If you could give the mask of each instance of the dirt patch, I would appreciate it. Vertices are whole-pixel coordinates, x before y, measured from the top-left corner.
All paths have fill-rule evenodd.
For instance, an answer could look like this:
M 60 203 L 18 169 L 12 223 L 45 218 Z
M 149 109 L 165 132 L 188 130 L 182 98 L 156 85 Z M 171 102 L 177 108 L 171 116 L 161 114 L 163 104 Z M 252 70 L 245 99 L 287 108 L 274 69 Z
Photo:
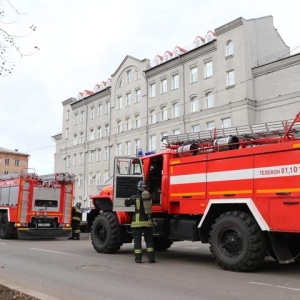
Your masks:
M 2 285 L 0 285 L 0 299 L 3 300 L 41 300 L 18 291 L 14 290 Z

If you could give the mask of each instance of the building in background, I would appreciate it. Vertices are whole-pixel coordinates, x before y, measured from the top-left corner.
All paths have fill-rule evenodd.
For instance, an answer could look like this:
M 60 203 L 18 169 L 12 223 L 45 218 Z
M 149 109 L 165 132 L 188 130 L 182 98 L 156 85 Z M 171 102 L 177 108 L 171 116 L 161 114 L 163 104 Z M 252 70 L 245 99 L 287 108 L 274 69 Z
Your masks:
M 299 110 L 300 91 L 298 83 L 300 79 L 300 54 L 290 55 L 290 50 L 273 26 L 273 18 L 269 16 L 261 18 L 246 20 L 241 17 L 211 31 L 207 31 L 203 37 L 197 35 L 187 47 L 175 46 L 171 49 L 156 49 L 161 52 L 154 58 L 153 66 L 148 59 L 141 60 L 127 56 L 108 80 L 96 85 L 93 91 L 80 92 L 77 98 L 71 98 L 62 102 L 63 108 L 62 133 L 52 137 L 56 141 L 55 172 L 70 172 L 76 175 L 75 201 L 83 202 L 83 207 L 92 206 L 88 196 L 98 193 L 100 188 L 112 177 L 114 156 L 129 156 L 136 155 L 138 149 L 159 151 L 165 147 L 160 141 L 163 136 L 217 128 L 259 123 L 293 118 Z
M 20 172 L 24 170 L 28 169 L 28 160 L 30 156 L 29 154 L 20 153 L 17 149 L 13 150 L 8 149 L 1 147 L 0 148 L 0 175 L 4 175 L 14 173 Z

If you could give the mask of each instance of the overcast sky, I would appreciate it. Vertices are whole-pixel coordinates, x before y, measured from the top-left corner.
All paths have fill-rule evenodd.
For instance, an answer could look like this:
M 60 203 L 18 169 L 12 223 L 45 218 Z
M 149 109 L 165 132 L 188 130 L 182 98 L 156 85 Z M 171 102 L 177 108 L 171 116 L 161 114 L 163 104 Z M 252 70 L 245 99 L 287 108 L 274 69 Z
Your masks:
M 249 19 L 272 15 L 275 27 L 286 44 L 292 49 L 300 47 L 300 35 L 299 0 L 253 0 L 249 1 L 217 0 L 112 0 L 108 1 L 100 0 L 10 0 L 11 4 L 21 13 L 15 23 L 8 25 L 0 24 L 0 28 L 4 28 L 12 34 L 23 35 L 27 33 L 29 26 L 33 24 L 37 27 L 37 31 L 25 38 L 18 40 L 24 53 L 30 53 L 36 44 L 40 49 L 35 55 L 20 58 L 18 54 L 14 54 L 15 70 L 9 77 L 0 77 L 0 146 L 30 154 L 29 167 L 35 169 L 38 174 L 54 173 L 54 162 L 55 144 L 50 137 L 62 132 L 62 101 L 72 97 L 77 97 L 78 93 L 86 89 L 93 90 L 95 84 L 108 79 L 116 70 L 127 54 L 140 59 L 148 58 L 152 62 L 157 54 L 163 55 L 166 50 L 173 51 L 175 46 L 185 47 L 191 44 L 197 35 L 204 36 L 207 32 L 240 17 Z M 0 0 L 0 11 L 5 10 L 5 16 L 0 21 L 12 22 L 16 20 L 16 16 L 10 8 L 6 0 Z

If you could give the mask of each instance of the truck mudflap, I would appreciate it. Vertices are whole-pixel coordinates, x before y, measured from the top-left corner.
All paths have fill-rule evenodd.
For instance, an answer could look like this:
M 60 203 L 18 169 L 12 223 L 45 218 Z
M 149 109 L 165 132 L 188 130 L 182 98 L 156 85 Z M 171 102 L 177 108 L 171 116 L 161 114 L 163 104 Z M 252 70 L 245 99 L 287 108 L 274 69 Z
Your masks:
M 45 228 L 39 229 L 41 228 L 35 229 L 37 228 L 18 228 L 18 238 L 21 239 L 51 239 L 55 238 L 66 237 L 66 238 L 71 237 L 72 233 L 72 228 L 67 227 L 65 228 L 54 228 L 56 229 L 51 228 L 49 229 Z

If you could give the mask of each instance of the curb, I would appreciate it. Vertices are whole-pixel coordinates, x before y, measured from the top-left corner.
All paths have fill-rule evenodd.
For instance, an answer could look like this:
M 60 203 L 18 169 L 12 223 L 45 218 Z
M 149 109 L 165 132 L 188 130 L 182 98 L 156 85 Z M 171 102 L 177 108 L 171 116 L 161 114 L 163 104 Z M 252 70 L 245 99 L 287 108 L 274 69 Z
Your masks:
M 42 300 L 62 300 L 62 299 L 51 296 L 25 287 L 0 278 L 0 284 L 13 290 L 15 290 L 36 298 Z

